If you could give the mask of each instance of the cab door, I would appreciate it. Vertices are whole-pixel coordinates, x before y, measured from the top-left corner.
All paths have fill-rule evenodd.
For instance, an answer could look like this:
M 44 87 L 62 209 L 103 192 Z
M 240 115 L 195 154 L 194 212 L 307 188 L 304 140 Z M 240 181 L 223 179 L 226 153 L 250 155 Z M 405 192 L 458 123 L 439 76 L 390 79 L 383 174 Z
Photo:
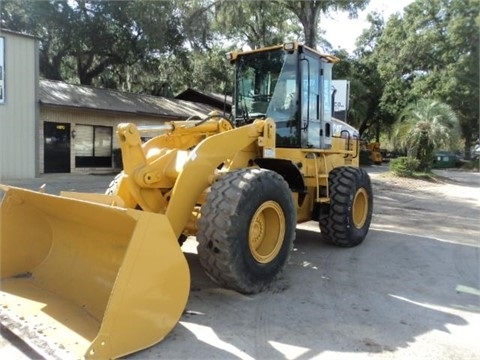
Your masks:
M 302 147 L 306 148 L 323 149 L 331 148 L 331 113 L 332 105 L 331 100 L 332 88 L 331 84 L 332 68 L 332 64 L 322 60 L 318 55 L 309 52 L 305 52 L 300 62 L 301 90 L 301 95 L 300 102 L 301 106 L 302 138 Z

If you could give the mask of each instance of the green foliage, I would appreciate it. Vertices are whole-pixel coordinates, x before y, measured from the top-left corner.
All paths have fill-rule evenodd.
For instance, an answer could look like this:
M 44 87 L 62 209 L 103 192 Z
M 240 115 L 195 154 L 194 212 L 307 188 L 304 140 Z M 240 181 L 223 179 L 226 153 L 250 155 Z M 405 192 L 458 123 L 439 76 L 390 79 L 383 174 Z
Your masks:
M 120 83 L 126 79 L 113 78 L 117 69 L 134 66 L 139 62 L 145 62 L 181 47 L 184 41 L 178 15 L 174 12 L 174 5 L 170 2 L 141 0 L 137 1 L 58 1 L 3 0 L 1 10 L 2 26 L 18 31 L 29 33 L 40 37 L 40 70 L 42 75 L 49 79 L 64 80 L 68 82 L 86 84 L 95 84 L 101 75 L 109 74 L 111 84 Z
M 419 160 L 410 156 L 405 157 L 399 157 L 391 160 L 389 166 L 391 172 L 398 176 L 407 177 L 413 177 L 418 168 L 420 164 Z
M 35 35 L 40 39 L 40 74 L 46 78 L 164 96 L 172 96 L 187 87 L 218 93 L 231 88 L 232 70 L 224 58 L 225 52 L 247 45 L 252 48 L 292 40 L 299 40 L 314 48 L 321 43 L 321 15 L 334 11 L 348 11 L 352 18 L 368 4 L 368 0 L 313 0 L 231 1 L 227 0 L 115 1 L 81 0 L 0 0 L 0 26 Z M 394 15 L 386 22 L 379 14 L 373 13 L 368 16 L 370 25 L 357 40 L 358 47 L 353 57 L 342 50 L 335 54 L 343 60 L 334 67 L 334 78 L 349 79 L 351 86 L 348 120 L 363 135 L 378 139 L 380 130 L 390 132 L 394 122 L 408 106 L 424 98 L 431 98 L 450 105 L 459 120 L 465 148 L 470 150 L 472 141 L 479 137 L 479 52 L 480 0 L 416 0 L 406 8 L 404 16 Z
M 423 98 L 434 98 L 451 106 L 457 115 L 465 142 L 465 152 L 468 157 L 472 140 L 478 138 L 479 124 L 479 50 L 480 0 L 417 0 L 406 8 L 403 18 L 396 15 L 390 18 L 378 42 L 375 52 L 378 64 L 378 70 L 385 86 L 380 105 L 386 112 L 399 115 L 407 105 Z
M 402 114 L 400 120 L 396 125 L 392 135 L 392 139 L 396 148 L 406 151 L 408 155 L 414 157 L 419 160 L 419 170 L 424 171 L 430 167 L 434 153 L 438 150 L 455 150 L 454 147 L 458 144 L 459 132 L 459 128 L 457 116 L 449 106 L 434 100 L 423 99 L 415 103 L 408 106 Z
M 303 0 L 277 0 L 272 2 L 283 6 L 297 17 L 303 28 L 304 38 L 302 39 L 305 44 L 310 47 L 315 48 L 317 47 L 319 39 L 318 31 L 320 23 L 320 17 L 321 13 L 327 14 L 330 11 L 347 11 L 351 17 L 356 17 L 358 10 L 364 9 L 370 0 L 311 0 L 307 1 Z
M 233 88 L 233 69 L 227 61 L 225 61 L 225 54 L 228 49 L 217 47 L 215 47 L 208 51 L 196 51 L 189 54 L 188 72 L 179 72 L 184 75 L 179 80 L 185 88 L 189 87 L 215 93 L 224 93 L 226 90 L 230 95 Z
M 239 45 L 246 45 L 252 49 L 281 43 L 287 39 L 295 40 L 301 35 L 301 29 L 298 23 L 284 15 L 288 12 L 283 5 L 273 1 L 245 1 L 241 3 L 229 0 L 221 0 L 216 2 L 215 8 L 212 10 L 214 18 L 213 25 L 213 30 L 218 33 Z
M 223 57 L 224 53 L 229 50 L 225 43 L 241 46 L 247 45 L 253 48 L 301 38 L 302 27 L 308 45 L 316 48 L 319 16 L 320 12 L 347 10 L 354 17 L 358 9 L 364 8 L 368 0 L 277 1 L 244 1 L 238 2 L 223 0 L 160 1 L 138 0 L 134 1 L 58 0 L 0 0 L 0 25 L 15 31 L 26 32 L 40 37 L 40 73 L 45 78 L 143 93 L 169 96 L 190 86 L 207 91 L 222 92 L 224 88 L 230 88 L 231 72 Z
M 361 136 L 373 139 L 378 140 L 380 136 L 380 130 L 390 129 L 395 118 L 393 115 L 380 106 L 380 102 L 384 89 L 384 81 L 382 80 L 378 71 L 378 58 L 374 56 L 377 43 L 382 34 L 385 24 L 383 19 L 378 13 L 371 13 L 367 18 L 371 26 L 363 32 L 356 42 L 357 48 L 353 56 L 343 56 L 335 54 L 341 58 L 341 62 L 334 67 L 334 72 L 335 78 L 345 78 L 350 80 L 350 108 L 348 114 L 348 122 L 358 128 Z M 342 71 L 344 68 L 348 68 L 348 72 Z M 341 65 L 346 62 L 349 66 Z

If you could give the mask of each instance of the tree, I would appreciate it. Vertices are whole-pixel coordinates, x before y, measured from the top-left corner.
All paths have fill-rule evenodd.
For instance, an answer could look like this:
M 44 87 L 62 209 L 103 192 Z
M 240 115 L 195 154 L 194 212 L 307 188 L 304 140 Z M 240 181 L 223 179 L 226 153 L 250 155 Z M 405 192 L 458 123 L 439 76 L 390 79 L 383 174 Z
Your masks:
M 229 0 L 218 1 L 216 9 L 214 30 L 222 34 L 232 41 L 238 44 L 244 44 L 253 49 L 261 47 L 268 46 L 284 42 L 288 38 L 297 39 L 301 31 L 300 25 L 285 16 L 286 11 L 284 7 L 272 1 L 244 1 L 240 3 Z
M 252 48 L 283 42 L 288 37 L 295 36 L 300 39 L 298 26 L 295 21 L 291 21 L 288 12 L 292 13 L 297 18 L 303 29 L 303 41 L 305 45 L 316 49 L 319 43 L 320 19 L 321 13 L 327 14 L 332 11 L 347 11 L 351 17 L 356 17 L 359 10 L 364 9 L 370 0 L 288 0 L 254 1 L 245 0 L 236 2 L 229 0 L 196 0 L 200 7 L 193 18 L 197 19 L 199 14 L 203 14 L 208 11 L 212 11 L 215 15 L 215 20 L 219 26 L 217 30 L 226 35 L 231 39 L 239 38 Z M 209 22 L 201 21 L 202 29 L 210 28 Z
M 445 150 L 454 149 L 458 143 L 459 133 L 459 128 L 458 119 L 454 111 L 447 105 L 434 100 L 426 99 L 422 99 L 415 103 L 410 105 L 404 110 L 398 123 L 397 123 L 393 133 L 393 143 L 406 151 L 408 155 L 416 158 L 420 161 L 419 170 L 424 171 L 428 170 L 432 161 L 435 151 L 440 149 Z
M 2 26 L 13 30 L 26 32 L 40 37 L 40 73 L 46 78 L 90 85 L 108 73 L 107 77 L 111 77 L 117 67 L 129 67 L 141 62 L 181 48 L 184 40 L 181 25 L 175 9 L 175 4 L 170 2 L 141 0 L 137 1 L 107 1 L 77 0 L 61 1 L 3 0 L 1 10 Z
M 163 94 L 181 90 L 187 86 L 201 86 L 218 91 L 220 84 L 227 84 L 225 66 L 220 65 L 220 55 L 229 45 L 248 45 L 252 48 L 273 44 L 300 37 L 302 23 L 306 44 L 314 48 L 318 45 L 320 13 L 341 10 L 349 11 L 352 16 L 367 4 L 369 0 L 318 0 L 300 1 L 294 0 L 250 1 L 235 2 L 224 0 L 159 1 L 139 0 L 135 1 L 53 0 L 38 1 L 32 0 L 1 0 L 0 13 L 1 25 L 12 30 L 30 33 L 40 38 L 40 74 L 45 78 L 130 91 Z
M 477 139 L 479 130 L 479 50 L 480 0 L 417 0 L 406 8 L 403 18 L 397 15 L 390 18 L 375 50 L 380 75 L 385 84 L 380 106 L 388 113 L 399 114 L 410 103 L 426 97 L 435 98 L 451 106 L 458 116 L 465 143 L 465 156 L 469 158 L 472 139 Z
M 287 11 L 283 5 L 273 1 L 241 1 L 237 2 L 229 0 L 196 0 L 188 2 L 179 1 L 179 8 L 183 9 L 186 35 L 194 50 L 211 47 L 212 42 L 221 43 L 232 43 L 239 47 L 246 45 L 253 49 L 283 42 L 288 38 L 297 38 L 301 31 L 300 26 L 284 15 Z
M 72 28 L 68 23 L 71 19 L 70 13 L 61 4 L 56 5 L 52 2 L 36 2 L 24 0 L 12 1 L 14 0 L 5 0 L 0 3 L 1 6 L 0 11 L 1 26 L 8 29 L 20 32 L 25 32 L 41 38 L 39 59 L 41 74 L 49 79 L 56 80 L 64 80 L 63 72 L 66 66 L 65 61 L 72 47 L 72 43 L 64 41 L 70 37 L 75 38 Z
M 320 18 L 321 12 L 325 14 L 331 11 L 348 11 L 351 17 L 356 17 L 359 9 L 360 10 L 364 9 L 370 0 L 288 0 L 277 0 L 276 2 L 283 5 L 295 15 L 303 26 L 304 38 L 304 44 L 314 49 L 317 47 L 319 39 L 319 32 Z
M 382 17 L 377 13 L 371 13 L 367 18 L 370 24 L 369 28 L 364 30 L 356 42 L 357 48 L 352 56 L 343 51 L 337 52 L 335 55 L 341 59 L 340 63 L 334 66 L 334 74 L 335 78 L 346 79 L 350 80 L 350 108 L 348 114 L 348 122 L 357 128 L 361 136 L 370 140 L 374 138 L 379 141 L 380 133 L 380 129 L 390 128 L 394 120 L 393 116 L 385 111 L 380 105 L 380 100 L 382 96 L 384 88 L 384 83 L 381 78 L 377 69 L 378 65 L 376 57 L 374 56 L 376 44 L 382 33 L 385 23 Z

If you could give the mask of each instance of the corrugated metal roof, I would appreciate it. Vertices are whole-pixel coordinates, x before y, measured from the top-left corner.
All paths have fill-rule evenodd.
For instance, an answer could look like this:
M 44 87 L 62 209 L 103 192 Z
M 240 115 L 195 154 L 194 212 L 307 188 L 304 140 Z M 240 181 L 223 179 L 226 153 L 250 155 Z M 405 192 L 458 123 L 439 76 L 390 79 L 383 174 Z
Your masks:
M 205 116 L 211 111 L 217 109 L 207 105 L 176 99 L 170 99 L 148 95 L 144 95 L 124 92 L 108 89 L 104 89 L 81 85 L 74 85 L 59 81 L 45 80 L 40 80 L 39 85 L 39 100 L 41 104 L 105 111 L 118 112 L 143 115 L 160 116 L 167 118 L 186 119 L 192 115 L 201 116 Z
M 220 94 L 203 91 L 197 90 L 199 89 L 188 88 L 175 96 L 175 98 L 182 99 L 186 99 L 196 95 L 200 95 L 218 102 L 222 104 L 226 103 L 226 105 L 231 106 L 233 101 L 232 96 L 227 96 Z
M 33 35 L 22 32 L 15 31 L 0 27 L 0 35 L 3 33 L 15 35 L 19 36 L 26 37 L 34 39 L 39 39 L 38 37 Z
M 213 93 L 211 92 L 201 91 L 197 89 L 192 89 L 195 91 L 213 99 L 215 99 L 223 103 L 224 102 L 229 105 L 232 105 L 232 96 L 226 96 L 223 94 Z

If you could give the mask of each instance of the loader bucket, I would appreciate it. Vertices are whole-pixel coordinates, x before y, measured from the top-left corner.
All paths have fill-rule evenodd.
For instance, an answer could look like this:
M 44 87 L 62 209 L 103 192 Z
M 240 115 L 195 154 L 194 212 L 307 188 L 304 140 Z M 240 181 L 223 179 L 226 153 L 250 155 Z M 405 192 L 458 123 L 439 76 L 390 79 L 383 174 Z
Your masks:
M 0 185 L 4 193 L 0 209 L 0 322 L 45 357 L 63 359 L 91 358 L 96 359 L 116 358 L 148 347 L 162 340 L 177 323 L 187 302 L 190 283 L 188 266 L 167 217 L 163 215 L 68 198 Z

